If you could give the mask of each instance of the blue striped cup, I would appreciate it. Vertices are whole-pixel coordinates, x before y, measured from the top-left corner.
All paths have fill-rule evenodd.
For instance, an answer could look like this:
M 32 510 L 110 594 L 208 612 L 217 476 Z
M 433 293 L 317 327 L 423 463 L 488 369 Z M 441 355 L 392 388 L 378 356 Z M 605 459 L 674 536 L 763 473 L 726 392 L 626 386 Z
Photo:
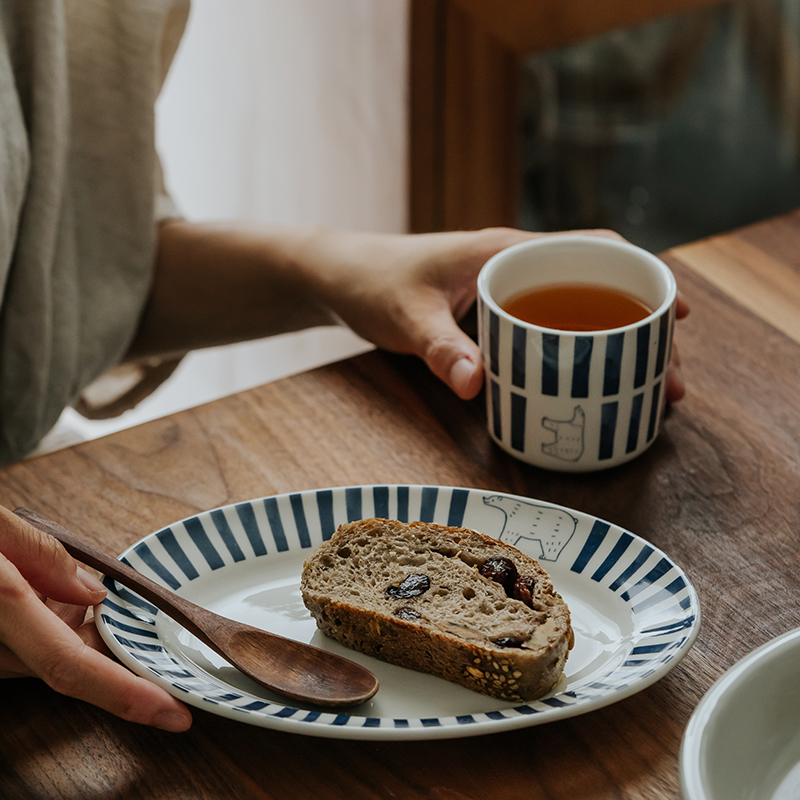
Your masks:
M 669 268 L 655 255 L 624 241 L 581 234 L 565 234 L 539 238 L 507 248 L 488 260 L 478 278 L 479 339 L 486 376 L 487 426 L 494 441 L 511 455 L 542 468 L 574 472 L 592 471 L 616 466 L 638 456 L 652 444 L 661 426 L 665 405 L 665 384 L 671 349 L 675 316 L 676 282 Z M 554 283 L 592 283 L 616 288 L 637 296 L 655 311 L 639 322 L 611 330 L 580 332 L 550 329 L 518 320 L 500 306 L 519 292 Z

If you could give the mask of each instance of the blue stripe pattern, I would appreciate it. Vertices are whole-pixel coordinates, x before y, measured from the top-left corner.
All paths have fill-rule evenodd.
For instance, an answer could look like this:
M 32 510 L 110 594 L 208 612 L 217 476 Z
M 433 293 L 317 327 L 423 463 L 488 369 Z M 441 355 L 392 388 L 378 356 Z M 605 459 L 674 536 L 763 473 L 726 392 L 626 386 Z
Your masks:
M 181 587 L 181 583 L 175 577 L 153 553 L 148 545 L 143 542 L 133 548 L 134 551 L 144 564 L 152 570 L 170 589 L 175 590 Z
M 626 453 L 632 453 L 637 449 L 638 445 L 644 394 L 640 393 L 633 397 L 631 413 L 628 428 L 628 434 L 626 446 Z
M 198 576 L 198 572 L 191 561 L 177 541 L 173 529 L 167 528 L 156 534 L 156 537 L 175 563 L 189 580 L 195 580 Z
M 618 394 L 620 390 L 621 370 L 625 333 L 618 333 L 607 336 L 606 348 L 603 393 L 604 397 L 612 396 Z
M 254 507 L 249 503 L 241 503 L 236 506 L 236 511 L 239 519 L 246 534 L 255 556 L 262 556 L 267 554 L 267 550 L 255 517 Z
M 669 333 L 669 314 L 664 314 L 658 319 L 659 327 L 659 336 L 656 361 L 655 370 L 655 376 L 657 377 L 661 375 L 665 367 L 665 357 Z
M 451 498 L 450 506 L 448 514 L 447 525 L 454 527 L 462 527 L 465 512 L 469 496 L 469 491 L 462 489 L 454 489 Z
M 521 452 L 524 451 L 527 397 L 511 392 L 511 447 Z
M 423 522 L 433 522 L 435 515 L 436 504 L 438 497 L 438 487 L 423 487 L 422 493 L 419 520 Z
M 604 579 L 613 566 L 617 564 L 633 540 L 632 536 L 625 531 L 617 541 L 609 554 L 603 562 L 592 575 L 592 580 L 599 582 Z
M 373 493 L 374 513 L 376 517 L 383 518 L 389 518 L 389 486 L 379 486 L 373 488 Z
M 220 509 L 215 509 L 210 513 L 210 517 L 228 551 L 236 563 L 245 560 L 245 555 L 232 531 L 224 512 Z
M 284 552 L 289 549 L 280 514 L 278 507 L 276 498 L 267 498 L 264 502 L 266 513 L 275 547 L 278 552 Z
M 333 507 L 333 494 L 331 490 L 319 491 L 316 494 L 319 517 L 323 540 L 329 540 L 335 531 L 336 526 L 334 522 Z
M 665 573 L 671 569 L 670 563 L 665 559 L 661 559 L 661 561 L 645 576 L 621 595 L 624 600 L 631 600 L 645 589 L 658 581 Z
M 576 398 L 587 398 L 589 395 L 589 384 L 591 363 L 594 341 L 592 337 L 579 336 L 575 338 L 572 374 L 571 397 Z
M 604 540 L 610 528 L 610 524 L 596 519 L 580 553 L 572 565 L 571 570 L 577 573 L 582 573 L 585 568 Z
M 349 488 L 345 490 L 346 508 L 347 522 L 363 519 L 361 491 L 359 488 Z
M 417 719 L 363 717 L 356 714 L 303 710 L 241 691 L 197 668 L 193 661 L 174 655 L 156 623 L 159 612 L 152 605 L 106 578 L 109 591 L 98 620 L 132 661 L 144 671 L 170 683 L 176 694 L 197 698 L 203 704 L 230 708 L 242 715 L 285 720 L 286 724 L 406 733 L 450 727 L 471 727 L 482 733 L 485 723 L 501 726 L 523 719 L 549 719 L 551 714 L 572 715 L 585 704 L 625 691 L 657 674 L 683 656 L 698 627 L 696 597 L 684 574 L 652 545 L 611 524 L 574 512 L 579 525 L 562 552 L 563 567 L 612 595 L 631 610 L 635 633 L 621 659 L 609 658 L 608 670 L 539 700 L 480 713 L 464 713 L 448 718 L 429 716 Z M 231 556 L 227 565 L 268 552 L 274 554 L 313 547 L 329 537 L 338 525 L 362 515 L 426 520 L 448 525 L 472 527 L 493 533 L 481 514 L 487 513 L 487 497 L 497 501 L 498 494 L 462 488 L 384 485 L 310 491 L 263 499 L 211 511 L 160 530 L 131 548 L 134 564 L 165 585 L 181 584 L 170 565 L 174 563 L 188 581 L 209 575 L 226 566 L 224 556 Z
M 117 629 L 127 633 L 131 633 L 153 638 L 157 638 L 158 634 L 153 630 L 144 629 L 139 626 L 133 626 L 119 621 L 107 614 L 103 614 L 101 617 L 105 623 Z
M 598 456 L 599 460 L 607 460 L 613 457 L 614 453 L 614 441 L 616 433 L 618 409 L 618 402 L 610 402 L 602 404 L 601 413 L 601 423 L 599 449 Z
M 560 337 L 555 334 L 542 334 L 542 355 L 541 380 L 542 394 L 549 396 L 558 396 L 559 390 L 559 355 Z
M 524 389 L 526 381 L 526 361 L 527 339 L 527 333 L 524 328 L 514 325 L 513 330 L 512 357 L 512 382 L 513 386 Z
M 492 420 L 494 435 L 499 439 L 503 439 L 501 412 L 500 385 L 495 381 L 491 379 L 491 394 Z
M 540 457 L 543 451 L 557 469 L 560 465 L 554 460 L 579 461 L 583 457 L 615 462 L 637 454 L 654 440 L 663 411 L 663 382 L 674 329 L 672 308 L 642 327 L 605 334 L 582 335 L 544 332 L 525 328 L 500 316 L 484 305 L 483 329 L 489 340 L 488 367 L 490 373 L 486 402 L 491 434 L 509 450 L 526 454 L 526 448 L 535 448 L 529 455 Z M 604 406 L 602 421 L 595 410 L 571 422 L 570 437 L 579 436 L 583 425 L 601 428 L 583 430 L 583 437 L 598 443 L 599 450 L 566 446 L 563 450 L 550 446 L 557 424 L 569 425 L 569 416 L 553 419 L 551 411 L 534 420 L 530 401 L 524 416 L 522 412 L 525 390 L 532 389 L 543 396 L 577 401 L 571 407 L 588 411 L 580 402 L 597 393 L 614 405 Z M 629 400 L 631 389 L 638 390 Z M 509 416 L 506 424 L 501 417 Z
M 115 634 L 115 639 L 122 645 L 125 647 L 150 652 L 164 652 L 164 648 L 160 645 L 152 644 L 129 639 Z
M 157 610 L 156 608 L 139 597 L 129 592 L 120 585 L 110 579 L 105 578 L 103 583 L 113 594 L 118 596 L 130 606 L 134 606 L 134 608 L 125 607 L 116 603 L 107 596 L 103 602 L 103 607 L 108 609 L 118 615 L 127 617 L 134 620 L 148 624 L 154 624 L 153 616 Z M 143 607 L 148 613 L 146 615 L 135 609 Z
M 214 570 L 218 569 L 224 566 L 224 562 L 216 548 L 212 543 L 201 522 L 196 518 L 192 518 L 185 521 L 184 526 L 193 542 L 200 552 L 208 565 Z
M 297 531 L 299 541 L 302 548 L 311 548 L 311 542 L 309 530 L 301 495 L 297 493 L 290 495 L 290 504 L 292 509 L 294 525 Z
M 649 423 L 648 422 L 647 440 L 648 442 L 652 440 L 655 434 L 656 427 L 660 406 L 660 397 L 661 383 L 657 383 L 653 388 L 651 403 Z
M 653 548 L 649 545 L 645 544 L 637 555 L 630 564 L 610 586 L 611 591 L 618 591 L 642 566 L 648 559 L 653 552 Z
M 404 522 L 409 522 L 409 497 L 410 493 L 408 487 L 399 487 L 397 491 L 397 506 L 398 510 L 397 515 L 397 519 Z
M 497 314 L 490 310 L 489 313 L 489 338 L 490 368 L 491 372 L 496 375 L 499 373 L 499 318 Z
M 649 359 L 649 347 L 651 336 L 652 323 L 637 330 L 636 355 L 634 378 L 634 388 L 638 388 L 643 387 L 647 379 L 647 374 Z
M 107 589 L 115 596 L 129 605 L 140 609 L 144 612 L 154 615 L 157 613 L 157 609 L 150 603 L 114 581 L 106 577 L 103 582 Z M 132 566 L 129 560 L 125 558 L 119 559 L 128 566 Z M 132 613 L 131 616 L 138 619 L 139 615 Z M 109 602 L 108 596 L 104 602 L 104 605 Z
M 680 593 L 685 587 L 685 581 L 680 577 L 668 585 L 660 589 L 642 601 L 632 606 L 635 613 L 642 613 L 655 605 Z M 679 605 L 686 611 L 685 605 L 682 605 L 683 601 L 679 601 Z
M 643 633 L 648 634 L 673 633 L 687 628 L 691 628 L 696 622 L 694 616 L 689 616 L 668 624 L 651 628 L 644 629 Z

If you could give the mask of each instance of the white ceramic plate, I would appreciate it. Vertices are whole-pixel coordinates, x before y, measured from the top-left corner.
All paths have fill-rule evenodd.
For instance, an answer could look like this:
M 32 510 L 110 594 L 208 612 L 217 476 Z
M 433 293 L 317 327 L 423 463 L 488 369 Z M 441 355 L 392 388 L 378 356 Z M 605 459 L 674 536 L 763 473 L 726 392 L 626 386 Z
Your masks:
M 146 537 L 120 556 L 130 565 L 189 599 L 226 616 L 340 653 L 368 667 L 379 678 L 381 689 L 368 703 L 340 712 L 296 705 L 252 683 L 147 602 L 108 579 L 109 594 L 98 614 L 99 631 L 114 653 L 133 671 L 156 682 L 188 704 L 250 724 L 309 735 L 357 739 L 411 739 L 461 737 L 525 727 L 583 713 L 627 697 L 659 680 L 687 653 L 699 628 L 699 609 L 695 591 L 679 567 L 655 547 L 631 533 L 582 513 L 526 498 L 474 489 L 428 486 L 356 486 L 280 495 L 228 506 L 193 516 Z M 511 543 L 540 561 L 571 609 L 576 642 L 557 690 L 539 701 L 524 703 L 498 701 L 432 676 L 390 665 L 347 649 L 318 632 L 300 597 L 299 582 L 304 558 L 343 522 L 375 516 L 470 527 Z
M 714 684 L 693 713 L 683 739 L 680 762 L 682 790 L 686 800 L 798 800 L 800 796 L 800 627 L 778 637 L 755 650 L 732 667 Z

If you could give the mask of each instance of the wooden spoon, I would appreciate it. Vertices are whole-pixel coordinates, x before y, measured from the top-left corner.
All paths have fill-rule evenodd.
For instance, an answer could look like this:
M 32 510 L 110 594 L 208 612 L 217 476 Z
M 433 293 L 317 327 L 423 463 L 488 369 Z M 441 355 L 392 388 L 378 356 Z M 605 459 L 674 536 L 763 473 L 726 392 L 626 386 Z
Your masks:
M 268 689 L 293 699 L 326 706 L 348 706 L 362 703 L 374 695 L 379 687 L 377 678 L 365 668 L 349 660 L 311 645 L 283 637 L 218 615 L 192 603 L 157 584 L 124 563 L 108 555 L 55 522 L 29 509 L 16 508 L 15 513 L 40 530 L 56 538 L 72 556 L 134 591 L 181 625 L 247 676 Z

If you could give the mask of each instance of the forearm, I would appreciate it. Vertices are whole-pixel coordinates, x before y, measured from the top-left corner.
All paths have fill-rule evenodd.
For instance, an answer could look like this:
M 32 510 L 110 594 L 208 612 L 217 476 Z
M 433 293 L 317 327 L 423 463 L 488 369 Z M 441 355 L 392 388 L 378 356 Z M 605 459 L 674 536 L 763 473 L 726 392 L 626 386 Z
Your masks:
M 417 355 L 462 398 L 470 399 L 479 392 L 483 377 L 479 347 L 456 324 L 475 300 L 477 275 L 485 262 L 501 249 L 541 234 L 499 228 L 480 231 L 411 235 L 344 232 L 321 227 L 291 228 L 225 228 L 174 221 L 162 225 L 153 290 L 127 358 L 140 360 L 155 356 L 177 356 L 194 349 L 252 339 L 341 321 L 365 339 L 386 350 Z M 683 392 L 679 386 L 669 396 L 674 400 Z
M 154 282 L 136 336 L 127 355 L 127 359 L 138 360 L 155 356 L 178 355 L 195 349 L 260 338 L 276 334 L 332 323 L 333 316 L 317 299 L 308 282 L 307 254 L 322 231 L 314 228 L 253 228 L 197 224 L 175 220 L 160 225 Z
M 224 227 L 173 221 L 161 225 L 154 284 L 138 331 L 128 353 L 128 360 L 181 355 L 191 350 L 340 322 L 349 325 L 356 333 L 384 349 L 418 355 L 463 398 L 475 396 L 482 380 L 478 346 L 455 325 L 474 300 L 476 275 L 486 259 L 499 249 L 536 234 L 501 229 L 410 236 L 406 235 L 344 232 L 322 227 Z

